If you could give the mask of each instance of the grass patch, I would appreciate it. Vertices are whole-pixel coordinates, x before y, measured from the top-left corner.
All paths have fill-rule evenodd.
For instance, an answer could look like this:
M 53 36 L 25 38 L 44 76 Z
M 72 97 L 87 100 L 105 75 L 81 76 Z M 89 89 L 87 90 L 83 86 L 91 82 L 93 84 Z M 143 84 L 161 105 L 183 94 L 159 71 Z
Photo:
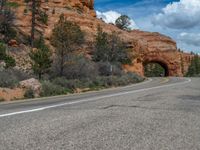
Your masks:
M 14 8 L 17 8 L 21 5 L 19 3 L 15 2 L 8 2 L 7 1 L 6 6 Z

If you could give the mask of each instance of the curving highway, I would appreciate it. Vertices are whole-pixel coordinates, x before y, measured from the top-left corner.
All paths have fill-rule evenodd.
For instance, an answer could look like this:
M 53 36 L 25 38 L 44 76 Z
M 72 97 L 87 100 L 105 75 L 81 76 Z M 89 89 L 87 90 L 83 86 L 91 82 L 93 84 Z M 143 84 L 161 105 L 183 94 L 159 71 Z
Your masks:
M 152 78 L 142 83 L 125 87 L 116 88 L 95 92 L 91 92 L 66 96 L 61 96 L 14 102 L 0 104 L 0 150 L 180 150 L 200 150 L 200 78 L 171 78 Z

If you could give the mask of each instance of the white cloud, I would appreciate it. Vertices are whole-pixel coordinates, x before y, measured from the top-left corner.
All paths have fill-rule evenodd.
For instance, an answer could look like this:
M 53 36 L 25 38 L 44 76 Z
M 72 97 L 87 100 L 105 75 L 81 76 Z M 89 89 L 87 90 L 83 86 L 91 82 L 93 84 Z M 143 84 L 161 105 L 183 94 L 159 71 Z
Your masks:
M 180 35 L 178 36 L 178 40 L 179 40 L 185 43 L 186 44 L 194 46 L 200 46 L 200 33 L 189 33 L 184 32 L 180 33 Z
M 163 7 L 162 12 L 154 16 L 153 22 L 156 26 L 157 24 L 164 27 L 166 27 L 176 29 L 186 29 L 196 27 L 200 25 L 200 0 L 180 0 L 179 2 L 175 2 L 168 4 L 164 9 Z
M 97 18 L 101 19 L 105 22 L 107 23 L 111 23 L 115 24 L 116 19 L 118 19 L 121 15 L 121 14 L 115 11 L 100 12 L 98 11 L 96 12 L 97 14 Z M 133 29 L 138 29 L 138 27 L 133 19 L 131 19 L 131 23 L 130 28 Z

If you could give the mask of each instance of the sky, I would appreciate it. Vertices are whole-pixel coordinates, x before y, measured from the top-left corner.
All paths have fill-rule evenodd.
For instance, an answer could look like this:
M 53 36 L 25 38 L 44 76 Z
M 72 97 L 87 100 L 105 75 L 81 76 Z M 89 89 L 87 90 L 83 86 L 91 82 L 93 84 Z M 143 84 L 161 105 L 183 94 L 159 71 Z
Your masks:
M 177 46 L 182 50 L 188 52 L 192 51 L 200 54 L 200 0 L 95 0 L 95 8 L 97 12 L 97 16 L 100 18 L 103 18 L 104 21 L 108 23 L 114 23 L 117 18 L 122 14 L 127 15 L 131 18 L 131 29 L 137 29 L 154 32 L 159 32 L 168 36 L 169 36 L 177 42 Z

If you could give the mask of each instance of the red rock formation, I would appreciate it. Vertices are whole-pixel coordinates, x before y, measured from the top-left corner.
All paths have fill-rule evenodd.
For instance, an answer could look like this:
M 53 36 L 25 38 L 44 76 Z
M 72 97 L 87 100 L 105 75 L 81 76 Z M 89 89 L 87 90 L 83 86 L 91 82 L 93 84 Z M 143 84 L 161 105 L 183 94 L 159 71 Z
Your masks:
M 153 62 L 158 63 L 165 68 L 167 77 L 168 76 L 183 76 L 187 71 L 193 57 L 193 55 L 177 51 L 177 47 L 176 42 L 171 39 L 171 38 L 158 33 L 153 33 L 141 31 L 133 31 L 131 34 L 138 39 L 141 46 L 139 49 L 136 49 L 139 56 L 134 60 L 133 65 L 125 66 L 125 68 L 129 71 L 134 71 L 140 74 L 140 75 L 144 75 L 144 67 L 143 69 L 144 64 L 150 63 Z
M 134 71 L 139 74 L 144 75 L 143 66 L 144 63 L 153 62 L 157 62 L 163 65 L 168 70 L 168 75 L 173 76 L 183 76 L 183 73 L 185 73 L 190 63 L 190 60 L 186 58 L 190 58 L 192 57 L 188 54 L 181 53 L 177 51 L 176 42 L 169 37 L 162 35 L 158 33 L 153 33 L 135 30 L 130 32 L 123 31 L 114 26 L 115 25 L 106 24 L 101 20 L 96 18 L 96 16 L 93 5 L 95 1 L 91 0 L 50 0 L 47 2 L 43 2 L 42 7 L 48 15 L 48 25 L 39 25 L 37 29 L 42 32 L 47 40 L 50 38 L 52 30 L 55 24 L 58 21 L 60 14 L 64 14 L 67 19 L 75 22 L 80 25 L 82 30 L 86 33 L 86 43 L 81 50 L 85 51 L 90 52 L 93 45 L 94 37 L 96 33 L 97 26 L 100 25 L 104 31 L 110 33 L 113 31 L 117 32 L 122 39 L 127 43 L 129 48 L 133 49 L 133 53 L 137 56 L 133 61 L 133 65 L 125 66 L 126 71 Z M 28 13 L 24 13 L 24 10 L 29 8 L 24 2 L 24 0 L 9 0 L 19 3 L 20 5 L 16 10 L 16 15 L 15 25 L 21 32 L 26 34 L 30 33 L 30 25 L 31 14 L 29 10 Z

